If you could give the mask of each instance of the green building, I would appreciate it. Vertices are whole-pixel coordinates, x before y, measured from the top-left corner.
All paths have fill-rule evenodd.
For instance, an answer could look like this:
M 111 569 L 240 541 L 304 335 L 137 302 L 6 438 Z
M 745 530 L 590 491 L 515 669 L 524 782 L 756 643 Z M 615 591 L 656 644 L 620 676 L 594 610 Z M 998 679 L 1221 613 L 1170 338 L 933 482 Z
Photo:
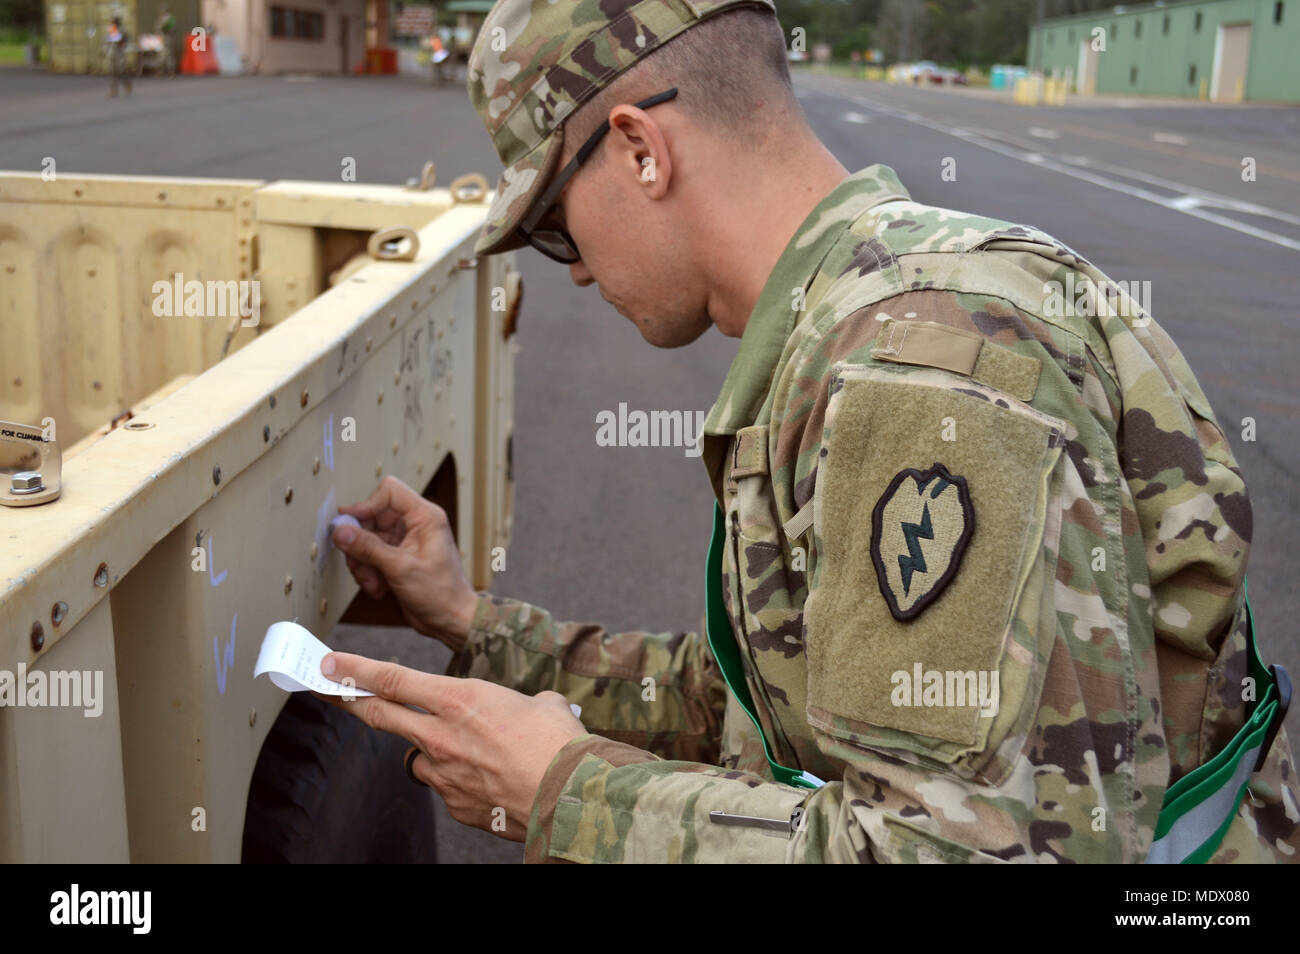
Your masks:
M 1218 102 L 1246 101 L 1300 103 L 1300 0 L 1197 0 L 1115 8 L 1111 11 L 1050 19 L 1029 31 L 1029 66 L 1049 74 L 1072 77 L 1074 89 L 1083 94 L 1127 94 L 1196 97 Z

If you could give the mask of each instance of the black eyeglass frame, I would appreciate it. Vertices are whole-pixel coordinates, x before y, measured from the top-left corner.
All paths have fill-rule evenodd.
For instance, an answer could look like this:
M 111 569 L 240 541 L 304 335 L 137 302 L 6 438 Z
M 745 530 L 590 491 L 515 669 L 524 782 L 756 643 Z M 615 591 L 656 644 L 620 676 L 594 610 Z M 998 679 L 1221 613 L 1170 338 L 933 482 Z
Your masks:
M 549 258 L 562 264 L 571 264 L 580 260 L 581 256 L 573 239 L 566 229 L 558 228 L 535 229 L 537 223 L 549 213 L 562 190 L 581 165 L 591 154 L 611 127 L 607 118 L 579 149 L 569 163 L 560 171 L 535 204 L 534 208 L 516 228 L 516 234 L 523 240 Z M 678 92 L 678 88 L 673 88 L 634 104 L 635 108 L 646 109 L 675 98 Z M 543 234 L 554 236 L 569 250 L 564 258 L 543 245 L 544 240 L 538 237 Z

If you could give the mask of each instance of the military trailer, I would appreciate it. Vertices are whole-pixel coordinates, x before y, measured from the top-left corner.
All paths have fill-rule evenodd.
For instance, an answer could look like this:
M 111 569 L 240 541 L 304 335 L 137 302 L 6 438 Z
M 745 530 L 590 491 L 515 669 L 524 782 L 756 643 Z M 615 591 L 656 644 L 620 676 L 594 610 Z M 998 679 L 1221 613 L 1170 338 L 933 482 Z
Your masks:
M 506 546 L 510 532 L 514 328 L 522 289 L 511 255 L 475 259 L 472 249 L 492 197 L 480 175 L 435 188 L 428 165 L 421 183 L 407 186 L 0 173 L 0 861 L 433 860 L 432 801 L 402 772 L 403 743 L 304 693 L 291 696 L 252 673 L 263 636 L 272 622 L 296 620 L 326 642 L 336 622 L 392 622 L 356 586 L 328 531 L 338 506 L 368 497 L 385 475 L 395 475 L 447 509 L 472 583 L 487 588 L 493 548 Z

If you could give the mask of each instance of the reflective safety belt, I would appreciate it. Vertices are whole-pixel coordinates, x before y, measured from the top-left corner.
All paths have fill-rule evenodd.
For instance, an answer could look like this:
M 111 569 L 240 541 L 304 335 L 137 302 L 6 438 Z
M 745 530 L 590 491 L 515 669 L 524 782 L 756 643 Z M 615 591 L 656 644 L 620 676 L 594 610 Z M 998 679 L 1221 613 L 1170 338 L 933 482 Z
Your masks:
M 773 759 L 770 746 L 758 718 L 755 706 L 744 674 L 739 650 L 721 591 L 723 549 L 726 544 L 725 518 L 720 506 L 715 502 L 713 534 L 708 553 L 706 587 L 706 622 L 708 643 L 729 688 L 753 723 L 763 744 L 764 752 L 773 776 L 780 783 L 814 790 L 826 783 L 810 773 L 782 766 Z
M 1219 848 L 1243 798 L 1250 775 L 1261 769 L 1290 704 L 1292 687 L 1287 671 L 1280 665 L 1264 667 L 1256 642 L 1248 596 L 1246 600 L 1248 656 L 1248 673 L 1254 683 L 1255 699 L 1248 711 L 1247 721 L 1225 748 L 1212 759 L 1181 778 L 1167 790 L 1157 822 L 1154 841 L 1146 863 L 1174 863 L 1197 864 L 1206 862 Z

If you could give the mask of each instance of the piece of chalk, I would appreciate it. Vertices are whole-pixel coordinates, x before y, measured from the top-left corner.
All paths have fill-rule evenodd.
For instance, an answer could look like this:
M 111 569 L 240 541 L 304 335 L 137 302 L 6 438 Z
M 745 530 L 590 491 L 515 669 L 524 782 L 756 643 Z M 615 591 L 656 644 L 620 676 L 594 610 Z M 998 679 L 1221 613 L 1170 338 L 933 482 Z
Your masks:
M 360 528 L 360 522 L 354 517 L 347 514 L 340 514 L 330 521 L 331 535 L 339 526 L 350 526 L 354 528 Z

